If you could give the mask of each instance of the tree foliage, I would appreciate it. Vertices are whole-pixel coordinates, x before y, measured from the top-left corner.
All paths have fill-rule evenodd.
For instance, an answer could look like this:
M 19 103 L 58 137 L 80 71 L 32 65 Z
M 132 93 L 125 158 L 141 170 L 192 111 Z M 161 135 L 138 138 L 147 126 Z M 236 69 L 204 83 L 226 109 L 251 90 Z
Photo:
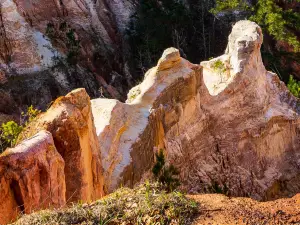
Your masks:
M 300 25 L 300 14 L 296 10 L 290 9 L 285 9 L 279 5 L 283 1 L 275 0 L 257 0 L 255 4 L 251 5 L 245 0 L 217 0 L 215 8 L 210 11 L 216 14 L 223 11 L 230 10 L 247 10 L 249 13 L 249 19 L 254 21 L 258 23 L 269 35 L 273 36 L 276 40 L 280 41 L 284 41 L 293 46 L 295 52 L 300 51 L 300 43 L 295 32 L 299 31 Z M 290 3 L 295 2 L 300 2 L 299 0 L 291 0 Z

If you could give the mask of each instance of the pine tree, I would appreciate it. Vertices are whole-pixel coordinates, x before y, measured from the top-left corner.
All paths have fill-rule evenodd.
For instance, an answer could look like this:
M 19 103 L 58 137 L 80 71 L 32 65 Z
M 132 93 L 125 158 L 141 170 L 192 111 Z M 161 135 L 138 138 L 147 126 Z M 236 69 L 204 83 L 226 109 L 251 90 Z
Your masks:
M 170 192 L 176 189 L 180 184 L 179 179 L 177 178 L 179 174 L 179 172 L 176 167 L 172 165 L 166 166 L 165 163 L 165 157 L 162 149 L 157 153 L 156 154 L 156 162 L 152 170 L 155 180 L 162 184 L 166 189 L 169 193 Z

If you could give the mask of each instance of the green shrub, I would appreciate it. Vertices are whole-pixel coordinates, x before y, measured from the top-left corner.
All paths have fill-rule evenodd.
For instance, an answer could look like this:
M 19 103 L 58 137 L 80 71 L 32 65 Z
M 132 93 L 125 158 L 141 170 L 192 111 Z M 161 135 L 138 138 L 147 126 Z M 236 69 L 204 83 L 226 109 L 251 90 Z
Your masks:
M 67 49 L 66 58 L 67 63 L 71 65 L 75 65 L 77 64 L 79 59 L 81 46 L 80 45 L 80 40 L 76 37 L 75 30 L 70 27 L 65 21 L 63 21 L 56 25 L 52 23 L 48 23 L 46 29 L 46 34 L 47 36 L 50 40 L 53 45 L 58 45 L 63 48 Z
M 5 150 L 8 147 L 13 147 L 16 143 L 17 139 L 19 135 L 23 129 L 23 127 L 19 125 L 15 122 L 14 121 L 10 121 L 6 123 L 4 123 L 2 124 L 0 129 L 1 135 L 0 134 L 1 140 L 0 139 L 1 145 L 1 152 Z
M 219 59 L 217 60 L 216 60 L 212 66 L 212 69 L 219 74 L 226 72 L 226 68 L 224 63 Z
M 295 80 L 291 74 L 287 85 L 287 86 L 289 90 L 295 97 L 299 97 L 300 91 L 300 82 Z
M 37 115 L 41 113 L 41 110 L 36 109 L 32 104 L 31 106 L 27 107 L 27 108 L 26 112 L 22 112 L 21 114 L 22 120 L 21 124 L 26 126 L 26 125 L 37 117 Z
M 157 153 L 156 154 L 156 162 L 152 170 L 155 180 L 162 184 L 166 189 L 168 192 L 175 190 L 180 184 L 179 180 L 177 177 L 179 174 L 179 170 L 178 172 L 177 168 L 172 165 L 166 166 L 165 163 L 165 157 L 162 149 Z
M 0 128 L 0 153 L 4 151 L 6 148 L 10 147 L 14 147 L 18 139 L 19 135 L 22 131 L 24 127 L 25 127 L 33 120 L 37 117 L 37 115 L 41 113 L 41 111 L 35 108 L 32 105 L 28 107 L 27 108 L 26 112 L 22 112 L 21 114 L 21 118 L 20 125 L 14 121 L 10 121 L 6 123 L 3 123 Z

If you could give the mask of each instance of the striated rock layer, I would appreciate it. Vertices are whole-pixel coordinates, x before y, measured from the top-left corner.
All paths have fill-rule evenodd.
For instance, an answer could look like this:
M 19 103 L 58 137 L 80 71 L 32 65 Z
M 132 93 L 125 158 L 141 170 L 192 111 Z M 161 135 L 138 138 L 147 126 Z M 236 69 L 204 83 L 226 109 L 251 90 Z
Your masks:
M 200 66 L 192 64 L 180 57 L 178 50 L 172 48 L 165 51 L 157 66 L 148 71 L 143 82 L 131 90 L 126 105 L 115 100 L 97 99 L 92 101 L 93 113 L 103 159 L 103 164 L 106 171 L 105 177 L 111 192 L 122 183 L 131 186 L 142 178 L 153 165 L 155 150 L 163 148 L 169 162 L 178 167 L 183 188 L 191 193 L 202 192 L 219 191 L 236 196 L 249 196 L 261 200 L 293 195 L 300 191 L 299 168 L 300 156 L 297 150 L 299 146 L 299 111 L 296 100 L 274 73 L 266 71 L 261 59 L 260 50 L 263 38 L 260 27 L 251 21 L 240 21 L 233 28 L 225 55 L 206 62 L 202 62 Z
M 126 44 L 122 41 L 125 34 L 125 28 L 135 8 L 135 0 L 126 1 L 122 0 L 101 0 L 97 1 L 89 0 L 56 0 L 52 1 L 42 0 L 0 0 L 0 89 L 11 95 L 12 101 L 17 107 L 33 104 L 46 109 L 48 103 L 59 96 L 64 95 L 73 89 L 80 87 L 85 87 L 89 94 L 95 97 L 101 95 L 98 90 L 101 86 L 105 93 L 115 98 L 122 99 L 121 93 L 127 90 L 132 78 L 129 72 L 126 58 L 127 50 Z M 67 34 L 62 27 L 68 27 L 72 32 L 69 36 L 73 34 L 75 39 L 80 41 L 78 53 L 78 65 L 69 64 L 66 59 L 72 46 L 68 43 L 73 40 L 68 39 Z M 4 113 L 5 108 L 0 106 L 0 112 Z M 53 31 L 52 37 L 49 32 L 50 27 Z M 123 88 L 118 83 L 122 82 Z
M 54 144 L 51 133 L 45 131 L 41 131 L 36 135 L 25 141 L 13 149 L 8 149 L 4 154 L 0 155 L 0 224 L 5 224 L 12 221 L 18 217 L 20 213 L 30 213 L 40 209 L 64 206 L 66 202 L 65 193 L 66 190 L 64 169 L 65 163 L 61 156 L 57 151 Z
M 84 89 L 77 89 L 65 96 L 58 98 L 48 110 L 28 125 L 21 135 L 20 139 L 28 138 L 29 137 L 41 130 L 46 130 L 52 133 L 55 146 L 65 162 L 65 167 L 64 171 L 66 179 L 66 199 L 70 202 L 84 201 L 84 202 L 98 199 L 104 195 L 104 190 L 103 173 L 101 161 L 101 155 L 99 149 L 99 145 L 96 134 L 91 110 L 90 99 L 89 97 Z
M 198 67 L 181 58 L 177 49 L 171 48 L 166 50 L 162 58 L 156 67 L 150 70 L 145 76 L 145 80 L 131 91 L 128 96 L 127 104 L 122 103 L 115 100 L 101 99 L 92 100 L 92 106 L 95 123 L 101 151 L 103 155 L 103 164 L 108 188 L 111 192 L 122 183 L 131 186 L 140 180 L 145 172 L 153 165 L 154 159 L 154 148 L 164 148 L 165 144 L 164 141 L 165 129 L 160 118 L 164 110 L 160 107 L 160 101 L 164 101 L 165 104 L 169 104 L 168 96 L 164 96 L 164 91 L 169 90 L 173 87 L 178 90 L 178 98 L 188 98 L 196 95 L 196 89 L 198 82 L 197 77 L 200 77 L 199 71 Z M 184 89 L 189 88 L 180 93 L 180 87 Z

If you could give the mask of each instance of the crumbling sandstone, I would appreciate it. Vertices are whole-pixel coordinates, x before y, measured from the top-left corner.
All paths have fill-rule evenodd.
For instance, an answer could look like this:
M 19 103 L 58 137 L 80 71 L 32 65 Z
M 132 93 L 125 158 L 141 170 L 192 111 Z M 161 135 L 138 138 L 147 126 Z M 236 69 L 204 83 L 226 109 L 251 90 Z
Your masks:
M 164 94 L 167 90 L 178 89 L 177 98 L 184 100 L 196 95 L 197 85 L 199 85 L 200 68 L 181 58 L 177 49 L 171 48 L 165 51 L 157 66 L 148 71 L 143 82 L 132 90 L 128 95 L 127 104 L 122 103 L 115 100 L 101 99 L 92 100 L 92 106 L 98 138 L 99 138 L 101 152 L 104 154 L 103 163 L 106 174 L 105 176 L 109 191 L 113 190 L 121 184 L 132 186 L 141 179 L 144 173 L 152 167 L 154 160 L 154 149 L 164 148 L 165 144 L 164 141 L 165 129 L 160 118 L 163 112 L 162 104 L 169 104 L 169 101 L 173 102 L 172 94 Z M 183 88 L 183 93 L 179 90 Z
M 172 48 L 165 51 L 157 66 L 148 71 L 142 83 L 130 91 L 126 104 L 104 99 L 93 100 L 92 105 L 101 151 L 108 156 L 103 158 L 106 171 L 106 178 L 110 184 L 109 190 L 114 190 L 122 183 L 131 186 L 142 178 L 143 174 L 151 169 L 155 151 L 160 148 L 165 149 L 168 161 L 178 167 L 183 188 L 191 193 L 219 191 L 236 196 L 249 196 L 261 200 L 293 195 L 300 191 L 299 168 L 300 156 L 297 152 L 299 145 L 299 110 L 297 106 L 298 100 L 292 96 L 276 75 L 266 70 L 262 62 L 260 51 L 263 37 L 260 26 L 250 21 L 240 21 L 233 28 L 225 55 L 206 62 L 202 62 L 200 66 L 194 65 L 179 56 L 178 50 Z
M 30 213 L 40 209 L 64 206 L 66 202 L 65 193 L 65 186 L 64 161 L 61 156 L 57 151 L 54 144 L 51 133 L 44 131 L 42 131 L 34 136 L 24 141 L 14 148 L 9 149 L 0 156 L 0 224 L 5 224 L 14 220 L 21 213 Z
M 21 139 L 29 137 L 41 130 L 46 130 L 52 133 L 55 145 L 65 162 L 66 192 L 66 198 L 68 202 L 81 201 L 85 202 L 95 200 L 103 196 L 104 194 L 103 169 L 102 169 L 100 149 L 96 134 L 91 110 L 90 99 L 88 95 L 84 89 L 76 89 L 67 95 L 62 97 L 58 98 L 46 112 L 38 116 L 38 118 L 27 126 L 25 130 L 21 135 Z
M 0 91 L 11 95 L 12 101 L 18 107 L 17 111 L 21 111 L 29 105 L 37 106 L 43 110 L 47 109 L 47 104 L 59 96 L 64 95 L 76 88 L 83 87 L 93 97 L 105 94 L 123 100 L 127 90 L 132 78 L 129 71 L 126 55 L 129 51 L 127 45 L 123 39 L 126 27 L 135 8 L 134 4 L 135 0 L 131 1 L 115 0 L 101 0 L 97 1 L 89 0 L 80 1 L 76 0 L 55 0 L 51 1 L 45 0 L 0 0 Z M 70 49 L 69 41 L 66 35 L 66 31 L 62 31 L 61 26 L 67 26 L 77 40 L 81 42 L 78 51 L 78 62 L 75 66 L 67 60 Z M 53 35 L 49 35 L 49 29 L 52 25 L 54 29 Z M 6 107 L 2 107 L 0 102 L 0 112 L 5 113 Z M 119 83 L 125 79 L 127 84 L 120 86 Z

